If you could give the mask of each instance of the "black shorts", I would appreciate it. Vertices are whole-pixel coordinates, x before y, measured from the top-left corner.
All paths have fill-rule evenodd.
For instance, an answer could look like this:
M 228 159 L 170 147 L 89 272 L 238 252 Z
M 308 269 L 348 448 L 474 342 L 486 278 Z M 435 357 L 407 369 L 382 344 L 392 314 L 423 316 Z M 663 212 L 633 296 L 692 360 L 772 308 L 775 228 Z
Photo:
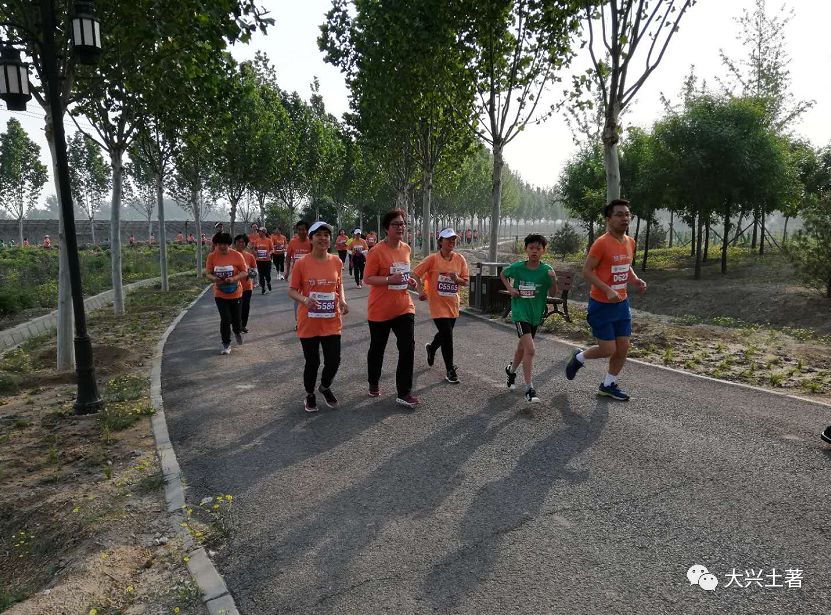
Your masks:
M 538 328 L 539 327 L 524 321 L 519 321 L 514 323 L 516 327 L 517 334 L 519 338 L 526 334 L 531 334 L 532 340 L 535 336 Z

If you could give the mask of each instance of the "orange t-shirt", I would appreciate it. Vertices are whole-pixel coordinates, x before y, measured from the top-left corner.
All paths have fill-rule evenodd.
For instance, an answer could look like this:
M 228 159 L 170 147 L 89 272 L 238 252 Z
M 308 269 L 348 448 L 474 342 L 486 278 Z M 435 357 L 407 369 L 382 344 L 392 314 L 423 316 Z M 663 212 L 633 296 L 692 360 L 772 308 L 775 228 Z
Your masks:
M 347 251 L 347 242 L 350 238 L 345 235 L 338 235 L 335 242 L 336 250 L 339 251 Z
M 298 303 L 297 316 L 297 334 L 299 338 L 307 338 L 321 336 L 340 335 L 342 331 L 342 319 L 340 311 L 340 298 L 342 263 L 337 255 L 327 254 L 324 262 L 310 256 L 298 261 L 291 274 L 290 287 L 304 296 L 316 299 L 319 306 L 312 311 L 304 305 Z
M 250 244 L 252 244 L 259 240 L 259 232 L 253 232 L 248 234 L 249 245 Z
M 256 268 L 256 261 L 253 254 L 246 250 L 241 253 L 248 268 Z M 241 281 L 243 291 L 253 291 L 253 279 L 246 277 Z
M 250 244 L 256 256 L 256 260 L 260 262 L 270 262 L 273 249 L 273 244 L 270 238 L 259 238 Z
M 206 271 L 211 274 L 218 277 L 225 278 L 231 277 L 243 272 L 247 272 L 247 268 L 244 257 L 240 253 L 230 249 L 227 254 L 223 255 L 216 249 L 208 255 L 206 263 Z M 213 284 L 213 290 L 215 298 L 230 299 L 237 299 L 241 297 L 243 288 L 241 282 L 232 282 L 227 289 Z
M 614 236 L 607 232 L 601 236 L 593 243 L 589 252 L 589 256 L 599 259 L 598 264 L 594 270 L 599 279 L 616 291 L 623 301 L 627 298 L 627 284 L 631 265 L 633 261 L 635 250 L 635 242 L 633 238 L 625 235 L 624 242 L 619 242 Z M 592 285 L 591 292 L 591 298 L 604 303 L 610 303 L 603 291 Z
M 287 240 L 285 236 L 281 234 L 272 234 L 270 238 L 274 247 L 274 254 L 281 255 L 285 253 Z
M 454 251 L 451 255 L 450 261 L 443 258 L 440 252 L 431 254 L 417 265 L 413 272 L 423 279 L 423 287 L 428 298 L 431 318 L 459 318 L 460 302 L 457 284 L 447 277 L 447 274 L 454 273 L 465 281 L 469 281 L 469 272 L 467 262 L 462 255 Z
M 183 234 L 180 233 L 176 235 L 176 242 L 178 243 L 182 243 L 184 242 L 184 238 Z
M 368 251 L 369 247 L 366 241 L 362 239 L 352 239 L 351 250 L 352 254 L 360 253 L 365 255 Z
M 365 277 L 376 276 L 389 276 L 398 273 L 405 275 L 405 281 L 397 285 L 371 286 L 368 301 L 368 320 L 377 322 L 390 320 L 407 313 L 415 314 L 415 308 L 410 295 L 408 283 L 410 268 L 410 257 L 411 249 L 406 243 L 401 242 L 398 248 L 392 250 L 386 242 L 381 242 L 368 252 L 365 270 Z
M 287 256 L 291 261 L 291 265 L 295 266 L 302 257 L 311 252 L 312 248 L 311 242 L 308 236 L 305 241 L 302 241 L 296 236 L 291 239 L 288 245 L 287 252 Z

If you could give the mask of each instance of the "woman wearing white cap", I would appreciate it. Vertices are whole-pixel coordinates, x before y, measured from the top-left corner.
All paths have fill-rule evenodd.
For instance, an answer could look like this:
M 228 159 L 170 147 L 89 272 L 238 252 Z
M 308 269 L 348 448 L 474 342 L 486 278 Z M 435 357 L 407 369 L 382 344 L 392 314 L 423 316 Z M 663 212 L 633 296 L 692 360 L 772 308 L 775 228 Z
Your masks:
M 309 413 L 317 411 L 315 388 L 322 350 L 324 364 L 319 390 L 329 407 L 336 408 L 339 402 L 330 388 L 339 367 L 341 355 L 342 316 L 348 313 L 342 281 L 342 262 L 338 256 L 329 253 L 332 237 L 332 227 L 325 222 L 317 221 L 308 230 L 312 246 L 311 253 L 300 259 L 292 269 L 288 294 L 298 305 L 297 316 L 297 334 L 302 346 L 305 359 L 304 384 L 306 395 L 304 409 Z
M 358 288 L 362 288 L 364 272 L 366 261 L 366 254 L 369 249 L 367 242 L 361 236 L 361 229 L 355 229 L 353 233 L 353 237 L 350 243 L 351 261 L 351 267 L 354 272 L 354 279 Z
M 436 352 L 440 347 L 446 370 L 446 381 L 457 385 L 459 381 L 454 363 L 453 331 L 460 309 L 459 287 L 468 285 L 469 279 L 469 271 L 465 258 L 454 250 L 458 237 L 453 229 L 445 228 L 439 234 L 439 251 L 432 254 L 419 263 L 413 271 L 412 276 L 422 283 L 423 290 L 420 299 L 428 299 L 431 317 L 438 331 L 431 343 L 426 344 L 427 359 L 428 365 L 433 366 Z

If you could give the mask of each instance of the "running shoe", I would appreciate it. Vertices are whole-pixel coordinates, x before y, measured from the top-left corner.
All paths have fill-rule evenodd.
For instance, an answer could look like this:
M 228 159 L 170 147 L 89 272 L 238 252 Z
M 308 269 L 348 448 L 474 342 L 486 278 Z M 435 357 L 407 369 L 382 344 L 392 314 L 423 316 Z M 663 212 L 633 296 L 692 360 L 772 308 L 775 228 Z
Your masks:
M 242 333 L 235 333 L 235 338 L 238 345 L 242 345 L 243 343 Z
M 249 333 L 248 329 L 246 327 L 242 327 L 241 330 L 242 333 L 247 334 Z
M 449 383 L 454 384 L 459 384 L 460 382 L 458 378 L 455 365 L 447 370 L 446 379 Z
M 513 391 L 516 387 L 515 383 L 516 379 L 516 373 L 511 371 L 512 364 L 510 363 L 506 366 L 505 370 L 507 377 L 507 387 Z
M 538 397 L 534 388 L 530 388 L 526 390 L 525 396 L 526 400 L 530 403 L 540 403 L 541 399 Z
M 566 376 L 568 380 L 572 380 L 575 378 L 577 371 L 585 365 L 575 358 L 582 351 L 581 349 L 577 349 L 573 351 L 569 361 L 566 366 Z
M 828 443 L 831 444 L 831 426 L 830 426 L 825 429 L 821 435 L 822 440 L 823 440 Z
M 436 350 L 431 348 L 431 344 L 427 343 L 425 347 L 427 355 L 427 364 L 432 367 L 434 365 Z
M 377 385 L 374 386 L 370 385 L 368 393 L 370 397 L 379 397 L 381 396 L 381 392 L 379 386 Z
M 608 386 L 601 384 L 598 389 L 597 396 L 602 396 L 609 397 L 618 401 L 629 401 L 630 396 L 625 393 L 618 387 L 617 383 L 614 383 Z
M 323 396 L 326 403 L 328 407 L 333 408 L 338 408 L 338 400 L 334 395 L 330 388 L 325 388 L 321 385 L 318 390 Z
M 419 399 L 411 394 L 407 394 L 407 395 L 396 398 L 396 403 L 407 408 L 412 409 L 416 407 L 419 403 Z
M 220 354 L 223 355 L 230 355 L 231 353 L 230 343 L 228 344 L 223 344 L 223 348 Z
M 269 294 L 272 290 L 272 288 L 270 284 L 269 283 L 268 288 Z
M 310 394 L 305 397 L 304 408 L 305 412 L 309 413 L 313 413 L 318 411 L 316 403 L 316 398 L 314 394 Z

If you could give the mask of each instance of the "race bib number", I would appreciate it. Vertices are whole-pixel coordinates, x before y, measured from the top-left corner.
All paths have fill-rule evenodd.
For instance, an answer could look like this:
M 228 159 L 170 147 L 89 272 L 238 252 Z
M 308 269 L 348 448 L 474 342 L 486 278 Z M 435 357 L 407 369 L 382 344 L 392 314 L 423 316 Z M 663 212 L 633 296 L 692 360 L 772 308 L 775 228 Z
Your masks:
M 536 295 L 536 284 L 532 282 L 526 282 L 520 281 L 518 289 L 520 294 L 520 298 L 527 299 L 533 299 Z
M 437 281 L 437 292 L 439 296 L 446 297 L 455 297 L 458 292 L 458 284 L 454 282 L 449 276 L 439 273 Z
M 285 245 L 282 243 L 278 243 L 274 245 L 274 250 L 280 252 L 284 251 Z
M 309 318 L 334 318 L 336 314 L 335 312 L 336 302 L 336 293 L 332 292 L 310 292 L 309 297 L 317 302 L 317 307 L 308 310 L 308 314 Z
M 233 277 L 234 273 L 234 269 L 233 265 L 218 265 L 213 268 L 215 278 L 216 277 L 222 279 Z
M 410 267 L 409 263 L 394 262 L 390 268 L 390 275 L 392 276 L 400 273 L 404 278 L 401 284 L 392 284 L 388 285 L 389 290 L 404 291 L 408 290 L 409 283 Z
M 306 253 L 305 251 L 303 252 L 295 252 L 293 256 L 293 262 L 296 263 L 307 254 Z
M 268 257 L 268 251 L 264 249 L 257 249 L 256 255 L 257 254 L 257 259 L 267 259 Z
M 614 291 L 626 289 L 630 270 L 630 264 L 623 264 L 621 265 L 615 265 L 611 266 L 611 275 L 612 277 L 610 286 Z

